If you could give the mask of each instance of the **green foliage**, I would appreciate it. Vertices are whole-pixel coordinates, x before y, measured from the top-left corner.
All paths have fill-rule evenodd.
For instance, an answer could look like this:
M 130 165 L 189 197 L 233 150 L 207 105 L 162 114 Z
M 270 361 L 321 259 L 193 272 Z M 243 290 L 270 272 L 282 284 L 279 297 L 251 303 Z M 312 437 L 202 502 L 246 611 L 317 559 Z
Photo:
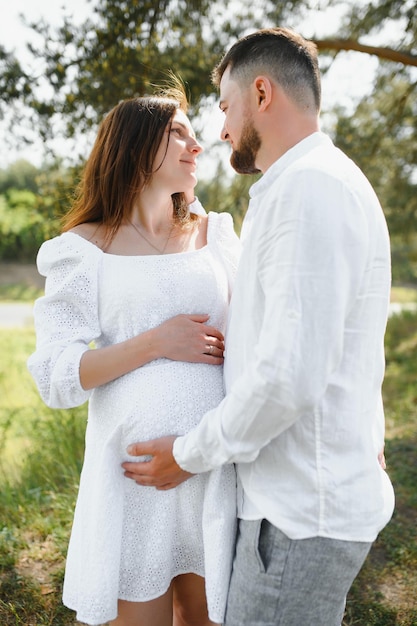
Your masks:
M 43 221 L 40 215 L 35 211 L 36 201 L 36 197 L 31 191 L 20 191 L 12 189 L 8 191 L 7 196 L 0 197 L 0 258 L 3 260 L 15 260 L 34 259 L 40 242 L 43 237 Z
M 14 146 L 18 140 L 31 141 L 34 127 L 45 142 L 62 132 L 67 136 L 79 136 L 84 131 L 95 128 L 104 115 L 118 100 L 151 91 L 166 80 L 169 70 L 179 74 L 187 84 L 194 112 L 198 112 L 200 103 L 213 94 L 209 73 L 233 40 L 242 34 L 260 27 L 283 24 L 296 28 L 317 10 L 317 4 L 306 0 L 289 0 L 285 2 L 242 0 L 238 3 L 227 0 L 165 0 L 157 2 L 137 0 L 91 0 L 92 16 L 84 24 L 77 24 L 67 15 L 56 28 L 46 23 L 30 24 L 41 36 L 39 47 L 29 47 L 29 60 L 25 68 L 11 53 L 0 46 L 0 85 L 2 92 L 0 116 L 6 113 L 14 129 L 10 136 Z M 415 235 L 417 216 L 416 170 L 417 164 L 416 92 L 417 86 L 415 68 L 381 60 L 372 94 L 359 103 L 354 115 L 343 110 L 336 111 L 335 142 L 359 164 L 373 183 L 385 211 L 393 239 L 394 279 L 406 281 L 417 281 L 417 243 Z M 417 44 L 417 22 L 413 0 L 379 0 L 367 3 L 359 0 L 343 4 L 341 24 L 335 36 L 367 43 L 368 36 L 381 37 L 383 44 L 415 56 Z M 54 235 L 59 229 L 58 219 L 68 206 L 78 171 L 68 172 L 70 181 L 59 166 L 42 170 L 40 177 L 20 162 L 13 171 L 0 172 L 0 194 L 11 188 L 33 190 L 38 200 L 36 209 L 44 218 L 44 239 Z M 224 184 L 202 185 L 200 195 L 206 206 L 230 211 L 235 215 L 238 229 L 246 202 L 245 192 L 248 179 L 233 182 L 230 190 Z M 331 63 L 334 54 L 328 48 L 321 58 L 324 68 Z M 320 10 L 342 4 L 337 0 L 325 0 L 320 3 Z M 81 157 L 74 153 L 73 163 Z
M 200 181 L 197 186 L 196 190 L 196 194 L 204 207 L 206 211 L 225 212 L 232 213 L 234 220 L 235 230 L 239 235 L 243 218 L 248 206 L 249 198 L 248 192 L 251 185 L 257 180 L 258 176 L 245 176 L 235 175 L 232 180 L 228 179 L 225 174 L 222 164 L 220 163 L 212 182 Z
M 368 177 L 380 200 L 387 219 L 392 245 L 393 280 L 397 282 L 417 282 L 417 238 L 415 234 L 417 225 L 417 180 L 415 174 L 417 170 L 417 126 L 415 122 L 417 115 L 416 82 L 413 83 L 409 69 L 380 66 L 376 91 L 357 106 L 354 116 L 339 109 L 335 133 L 335 143 L 355 161 Z
M 416 258 L 416 242 L 414 235 L 417 217 L 417 184 L 415 176 L 417 165 L 417 128 L 415 121 L 417 114 L 416 84 L 412 83 L 409 71 L 381 68 L 377 82 L 378 88 L 371 96 L 359 104 L 353 116 L 339 112 L 335 138 L 336 143 L 353 158 L 367 175 L 382 203 L 392 236 L 399 236 L 404 244 L 411 246 L 412 257 Z
M 162 0 L 158 2 L 138 0 L 97 0 L 91 2 L 92 16 L 82 24 L 75 24 L 67 14 L 58 27 L 52 27 L 44 22 L 30 24 L 41 36 L 42 42 L 38 47 L 28 46 L 29 60 L 25 69 L 15 55 L 0 46 L 0 85 L 3 97 L 0 106 L 0 114 L 13 111 L 10 120 L 14 127 L 13 142 L 17 139 L 16 128 L 24 141 L 33 136 L 33 128 L 37 128 L 44 139 L 56 136 L 56 119 L 64 119 L 68 136 L 96 126 L 98 120 L 120 99 L 146 93 L 166 78 L 168 71 L 172 70 L 181 75 L 188 85 L 192 102 L 197 108 L 200 101 L 214 91 L 210 83 L 211 71 L 231 42 L 244 33 L 257 28 L 282 24 L 296 28 L 313 12 L 317 11 L 317 4 L 306 0 L 288 0 L 284 2 L 242 0 L 238 3 L 228 0 Z M 411 54 L 415 53 L 417 27 L 412 3 L 395 0 L 379 0 L 367 3 L 361 1 L 346 3 L 342 25 L 336 34 L 352 39 L 378 33 L 384 26 L 390 27 L 395 36 L 391 42 L 384 39 L 384 45 L 390 44 Z M 320 10 L 339 4 L 338 0 L 324 0 L 320 5 Z M 29 107 L 28 125 L 23 124 L 22 104 Z M 39 89 L 46 84 L 50 89 Z
M 66 121 L 66 133 L 70 135 L 96 126 L 98 120 L 121 99 L 147 93 L 166 79 L 168 71 L 174 69 L 187 83 L 193 105 L 198 106 L 199 99 L 213 91 L 209 78 L 212 69 L 230 42 L 243 31 L 267 24 L 280 23 L 284 16 L 294 16 L 305 3 L 300 0 L 291 0 L 285 3 L 276 3 L 271 0 L 259 0 L 255 8 L 251 0 L 240 0 L 238 12 L 230 0 L 213 2 L 206 0 L 164 0 L 157 2 L 138 0 L 97 0 L 92 4 L 93 16 L 81 25 L 74 25 L 69 17 L 57 28 L 53 28 L 43 22 L 31 25 L 44 39 L 39 48 L 29 47 L 32 57 L 43 64 L 43 71 L 31 72 L 24 71 L 18 61 L 4 51 L 3 77 L 7 105 L 17 102 L 26 104 L 32 112 L 31 129 L 36 122 L 42 138 L 50 138 L 56 130 L 50 121 L 62 116 Z M 49 93 L 38 88 L 46 82 L 52 87 Z M 30 134 L 32 130 L 22 131 L 23 138 Z M 20 109 L 16 106 L 15 114 L 20 116 Z M 2 68 L 0 64 L 0 86 Z
M 38 187 L 37 181 L 38 169 L 33 165 L 24 159 L 20 159 L 11 164 L 8 168 L 0 171 L 0 194 L 6 193 L 9 189 L 26 190 L 36 194 Z
M 13 164 L 6 170 L 2 171 L 5 190 L 4 194 L 0 196 L 0 260 L 7 261 L 25 261 L 34 262 L 39 248 L 43 241 L 57 235 L 60 231 L 60 220 L 71 204 L 71 195 L 78 179 L 79 167 L 64 168 L 59 161 L 39 168 L 34 168 L 33 177 L 36 182 L 36 193 L 26 189 L 19 189 L 10 186 L 11 182 L 19 177 L 12 172 L 20 172 L 21 162 L 17 162 L 18 168 Z
M 38 177 L 39 191 L 36 208 L 43 220 L 43 230 L 44 240 L 53 237 L 61 232 L 61 219 L 71 206 L 75 189 L 79 179 L 79 175 L 82 166 L 65 167 L 58 161 L 49 166 L 41 168 Z
M 26 196 L 22 200 L 22 204 L 19 204 L 13 208 L 8 205 L 5 200 L 0 197 L 0 259 L 5 260 L 23 261 L 28 260 L 33 261 L 40 245 L 44 239 L 44 222 L 42 217 L 35 209 L 36 200 L 34 195 L 30 192 L 26 192 Z M 13 196 L 13 201 L 16 200 L 17 191 Z M 25 192 L 19 192 L 19 194 L 25 194 Z

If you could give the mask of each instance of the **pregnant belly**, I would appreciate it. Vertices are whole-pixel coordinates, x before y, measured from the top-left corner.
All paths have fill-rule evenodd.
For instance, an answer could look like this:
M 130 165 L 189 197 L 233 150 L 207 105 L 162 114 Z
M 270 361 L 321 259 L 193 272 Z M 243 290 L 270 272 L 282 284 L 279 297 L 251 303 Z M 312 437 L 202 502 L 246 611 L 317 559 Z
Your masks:
M 94 400 L 101 408 L 96 407 L 93 413 L 99 415 L 101 427 L 111 431 L 119 430 L 121 438 L 120 445 L 125 457 L 127 445 L 138 441 L 143 441 L 167 435 L 181 435 L 186 433 L 198 424 L 204 414 L 209 410 L 216 407 L 224 396 L 222 367 L 203 364 L 195 364 L 164 360 L 141 368 L 103 388 Z

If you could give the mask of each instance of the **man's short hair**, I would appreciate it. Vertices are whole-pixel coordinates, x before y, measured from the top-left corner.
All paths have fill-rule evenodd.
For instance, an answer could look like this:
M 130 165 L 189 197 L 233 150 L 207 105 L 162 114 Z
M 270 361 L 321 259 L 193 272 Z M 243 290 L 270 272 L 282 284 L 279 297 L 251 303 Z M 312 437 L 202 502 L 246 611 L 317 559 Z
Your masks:
M 212 81 L 218 87 L 226 69 L 230 69 L 230 76 L 244 86 L 249 85 L 256 76 L 262 74 L 270 76 L 285 92 L 291 99 L 302 107 L 310 106 L 314 103 L 315 110 L 319 111 L 321 99 L 321 84 L 318 63 L 317 47 L 313 42 L 305 39 L 300 35 L 288 28 L 277 27 L 259 30 L 241 38 L 232 46 L 212 72 Z

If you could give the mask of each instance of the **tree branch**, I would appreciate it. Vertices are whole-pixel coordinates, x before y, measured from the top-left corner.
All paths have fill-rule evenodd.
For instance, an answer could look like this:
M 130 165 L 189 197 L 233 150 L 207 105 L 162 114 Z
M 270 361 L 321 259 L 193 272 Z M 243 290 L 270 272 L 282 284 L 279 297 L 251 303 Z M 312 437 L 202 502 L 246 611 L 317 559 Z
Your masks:
M 324 40 L 313 40 L 319 50 L 351 50 L 378 56 L 379 58 L 401 63 L 410 66 L 417 66 L 417 56 L 406 52 L 402 52 L 391 48 L 370 46 L 361 44 L 357 41 L 349 39 L 326 39 Z

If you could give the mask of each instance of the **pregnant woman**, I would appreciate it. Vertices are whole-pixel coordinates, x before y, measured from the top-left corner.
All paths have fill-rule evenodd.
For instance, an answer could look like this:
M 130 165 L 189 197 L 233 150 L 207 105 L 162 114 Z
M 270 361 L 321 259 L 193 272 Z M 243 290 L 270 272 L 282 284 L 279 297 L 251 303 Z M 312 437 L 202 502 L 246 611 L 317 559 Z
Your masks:
M 77 612 L 77 620 L 93 625 L 109 622 L 113 626 L 207 626 L 223 620 L 234 545 L 235 529 L 235 478 L 233 466 L 195 476 L 172 491 L 160 491 L 140 486 L 124 476 L 121 464 L 130 459 L 126 449 L 130 443 L 174 433 L 183 434 L 196 425 L 203 414 L 221 401 L 223 394 L 222 370 L 225 328 L 230 292 L 240 250 L 230 214 L 205 213 L 196 200 L 190 204 L 196 181 L 196 158 L 202 150 L 189 123 L 184 93 L 178 89 L 168 94 L 122 101 L 103 119 L 73 206 L 65 218 L 63 234 L 43 244 L 38 255 L 38 269 L 46 278 L 45 295 L 35 303 L 36 348 L 27 365 L 47 406 L 66 408 L 89 402 L 85 456 L 67 559 L 63 598 L 64 604 Z

